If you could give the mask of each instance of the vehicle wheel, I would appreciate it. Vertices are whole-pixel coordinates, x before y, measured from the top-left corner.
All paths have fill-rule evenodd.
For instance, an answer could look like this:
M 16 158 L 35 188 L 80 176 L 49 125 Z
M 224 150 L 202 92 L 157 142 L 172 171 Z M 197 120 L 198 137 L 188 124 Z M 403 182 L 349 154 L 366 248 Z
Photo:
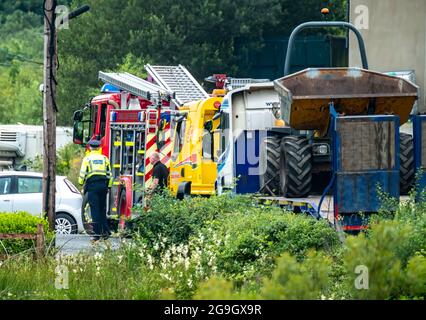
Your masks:
M 191 196 L 191 182 L 184 182 L 179 184 L 177 193 L 176 197 L 178 200 L 182 200 Z
M 280 167 L 279 171 L 280 175 L 280 188 L 283 195 L 287 197 L 296 198 L 308 196 L 311 190 L 312 174 L 312 161 L 311 146 L 309 142 L 305 137 L 299 136 L 287 136 L 282 139 L 280 150 L 281 155 L 280 158 Z
M 400 133 L 400 195 L 406 195 L 415 184 L 415 175 L 414 152 L 414 147 L 413 138 L 411 135 L 404 133 Z
M 62 213 L 58 213 L 57 215 L 56 213 L 55 224 L 55 230 L 56 234 L 62 234 L 60 235 L 69 234 L 76 234 L 78 233 L 78 229 L 76 221 L 70 216 L 67 214 Z
M 259 168 L 260 174 L 259 179 L 260 185 L 260 189 L 261 193 L 266 193 L 274 196 L 275 195 L 279 194 L 280 188 L 279 172 L 280 168 L 280 137 L 271 136 L 264 139 L 261 145 L 260 150 Z

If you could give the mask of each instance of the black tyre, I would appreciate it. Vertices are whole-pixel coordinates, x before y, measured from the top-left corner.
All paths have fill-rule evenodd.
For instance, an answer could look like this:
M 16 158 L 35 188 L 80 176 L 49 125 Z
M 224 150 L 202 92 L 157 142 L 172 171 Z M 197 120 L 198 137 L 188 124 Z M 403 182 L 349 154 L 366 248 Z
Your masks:
M 62 234 L 60 235 L 69 234 L 76 234 L 78 233 L 78 229 L 76 221 L 69 215 L 64 213 L 57 213 L 55 219 L 55 230 L 56 234 Z
M 191 196 L 191 182 L 184 182 L 180 184 L 179 184 L 177 193 L 176 197 L 178 200 L 182 200 Z
M 280 171 L 279 169 L 280 177 L 280 187 L 282 194 L 286 197 L 296 198 L 308 196 L 311 190 L 312 178 L 312 159 L 311 146 L 308 140 L 301 136 L 289 136 L 283 138 L 281 142 Z
M 404 133 L 400 133 L 400 195 L 406 195 L 415 184 L 415 175 L 414 152 L 414 145 L 412 136 L 408 134 Z
M 260 149 L 259 168 L 260 178 L 260 189 L 261 193 L 269 194 L 274 196 L 279 194 L 280 190 L 280 179 L 279 175 L 280 165 L 280 137 L 271 136 L 264 139 Z

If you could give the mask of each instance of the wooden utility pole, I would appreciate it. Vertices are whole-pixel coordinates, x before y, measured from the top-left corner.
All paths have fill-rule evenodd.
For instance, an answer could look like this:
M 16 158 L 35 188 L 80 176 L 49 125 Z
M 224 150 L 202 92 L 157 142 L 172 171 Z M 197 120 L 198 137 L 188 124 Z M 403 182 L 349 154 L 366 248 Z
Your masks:
M 56 106 L 55 100 L 56 96 L 57 53 L 57 43 L 55 23 L 57 0 L 45 0 L 44 7 L 45 16 L 44 21 L 44 75 L 43 98 L 43 131 L 44 141 L 43 164 L 43 213 L 47 214 L 50 230 L 54 232 L 55 224 L 56 176 Z

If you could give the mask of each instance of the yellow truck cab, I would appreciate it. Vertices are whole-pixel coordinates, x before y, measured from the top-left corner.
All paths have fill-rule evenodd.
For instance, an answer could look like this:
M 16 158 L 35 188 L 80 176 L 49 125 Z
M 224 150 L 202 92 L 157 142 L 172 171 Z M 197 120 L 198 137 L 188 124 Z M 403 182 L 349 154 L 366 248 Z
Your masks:
M 220 123 L 220 107 L 226 90 L 214 90 L 212 96 L 205 99 L 187 103 L 180 107 L 178 113 L 174 118 L 174 128 L 172 158 L 170 170 L 170 182 L 169 184 L 172 194 L 179 196 L 180 189 L 185 189 L 185 194 L 209 196 L 215 194 L 215 183 L 217 175 L 217 159 L 219 151 Z

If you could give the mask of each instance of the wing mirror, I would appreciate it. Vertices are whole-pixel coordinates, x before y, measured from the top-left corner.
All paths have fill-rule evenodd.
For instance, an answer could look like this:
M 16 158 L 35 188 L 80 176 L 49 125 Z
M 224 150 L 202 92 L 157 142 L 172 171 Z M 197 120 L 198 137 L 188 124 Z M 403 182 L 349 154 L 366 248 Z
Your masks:
M 75 121 L 82 121 L 83 119 L 83 112 L 82 110 L 78 110 L 74 112 L 73 119 Z

